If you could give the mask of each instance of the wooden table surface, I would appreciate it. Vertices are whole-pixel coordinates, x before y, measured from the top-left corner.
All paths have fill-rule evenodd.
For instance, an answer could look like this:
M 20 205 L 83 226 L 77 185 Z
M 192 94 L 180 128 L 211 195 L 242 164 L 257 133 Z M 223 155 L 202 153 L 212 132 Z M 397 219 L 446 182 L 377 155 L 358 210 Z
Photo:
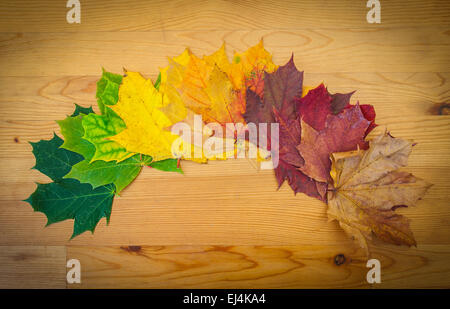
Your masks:
M 366 0 L 312 1 L 143 1 L 81 0 L 81 24 L 67 24 L 65 1 L 1 0 L 0 8 L 0 287 L 105 288 L 119 287 L 186 288 L 450 288 L 450 282 L 450 54 L 450 1 L 397 0 L 381 1 L 381 24 L 366 23 Z M 301 194 L 295 195 L 286 183 L 277 191 L 273 171 L 258 171 L 249 160 L 232 160 L 201 165 L 189 162 L 183 162 L 184 176 L 145 168 L 135 181 L 114 202 L 110 225 L 101 220 L 94 235 L 86 233 L 69 242 L 73 224 L 71 220 L 44 228 L 47 219 L 23 201 L 35 190 L 35 182 L 48 182 L 49 178 L 30 168 L 35 164 L 28 141 L 47 139 L 60 130 L 54 120 L 61 119 L 72 112 L 74 102 L 85 106 L 96 105 L 95 90 L 102 68 L 121 74 L 123 67 L 153 78 L 167 62 L 167 56 L 175 56 L 188 46 L 198 56 L 214 52 L 225 41 L 229 55 L 255 45 L 262 37 L 276 64 L 284 64 L 294 51 L 297 68 L 305 71 L 304 84 L 314 86 L 323 81 L 333 93 L 357 90 L 352 101 L 375 105 L 378 122 L 398 137 L 414 139 L 417 143 L 406 169 L 434 185 L 416 207 L 397 211 L 410 217 L 418 248 L 399 247 L 374 241 L 371 256 L 381 261 L 381 284 L 369 285 L 366 281 L 366 256 L 335 223 L 327 221 L 325 204 Z M 66 261 L 73 258 L 81 261 L 81 284 L 66 284 Z M 341 253 L 345 258 L 344 264 L 335 263 L 335 257 Z

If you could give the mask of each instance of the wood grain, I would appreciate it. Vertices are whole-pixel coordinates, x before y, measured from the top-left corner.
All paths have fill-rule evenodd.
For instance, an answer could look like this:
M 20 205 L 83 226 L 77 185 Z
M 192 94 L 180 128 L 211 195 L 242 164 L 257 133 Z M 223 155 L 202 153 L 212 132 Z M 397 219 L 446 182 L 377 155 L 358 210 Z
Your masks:
M 366 1 L 341 0 L 309 1 L 255 1 L 243 0 L 235 1 L 212 0 L 177 1 L 155 0 L 150 2 L 135 0 L 127 1 L 126 6 L 121 0 L 85 0 L 81 2 L 81 24 L 68 24 L 65 19 L 67 10 L 63 1 L 57 5 L 51 0 L 37 1 L 29 0 L 3 0 L 0 5 L 0 28 L 5 32 L 52 32 L 137 31 L 153 31 L 192 30 L 196 31 L 213 30 L 229 30 L 280 29 L 355 28 L 403 27 L 408 26 L 450 25 L 449 4 L 446 0 L 411 1 L 393 0 L 382 2 L 382 23 L 378 25 L 368 24 L 366 20 Z
M 0 288 L 4 289 L 21 288 L 57 288 L 61 289 L 66 287 L 66 246 L 35 246 L 31 245 L 27 246 L 1 246 L 0 248 Z
M 2 0 L 0 4 L 0 218 L 0 287 L 42 287 L 253 288 L 408 288 L 449 288 L 450 228 L 450 115 L 450 1 L 382 1 L 382 24 L 367 24 L 365 1 L 136 1 L 82 1 L 82 24 L 67 24 L 65 1 Z M 51 138 L 59 129 L 54 121 L 72 113 L 74 103 L 96 108 L 95 89 L 102 67 L 119 74 L 124 66 L 155 79 L 159 68 L 167 65 L 167 56 L 175 56 L 188 47 L 199 56 L 213 52 L 225 41 L 229 56 L 257 43 L 262 37 L 276 64 L 284 64 L 294 51 L 296 66 L 305 72 L 304 84 L 314 86 L 324 82 L 332 92 L 357 91 L 351 100 L 375 106 L 380 133 L 386 128 L 395 136 L 417 141 L 406 170 L 434 184 L 417 207 L 397 210 L 411 219 L 411 226 L 418 243 L 418 248 L 404 248 L 374 242 L 371 246 L 373 257 L 380 259 L 382 266 L 382 285 L 370 286 L 365 282 L 367 258 L 334 222 L 327 222 L 325 204 L 298 193 L 296 197 L 285 183 L 277 192 L 273 172 L 258 170 L 254 161 L 234 160 L 203 165 L 183 162 L 184 176 L 145 168 L 133 184 L 115 200 L 110 225 L 100 222 L 94 235 L 86 233 L 68 242 L 74 223 L 70 220 L 44 228 L 47 219 L 23 201 L 35 188 L 35 182 L 48 182 L 49 178 L 30 168 L 35 164 L 28 142 Z M 79 258 L 82 266 L 82 285 L 65 285 L 66 260 L 70 258 Z M 333 262 L 337 254 L 343 254 L 347 261 L 339 266 Z
M 384 119 L 393 115 L 434 115 L 433 106 L 450 101 L 450 72 L 444 72 L 400 73 L 396 72 L 340 73 L 312 73 L 305 70 L 304 77 L 304 85 L 316 86 L 323 82 L 331 92 L 349 92 L 357 90 L 352 99 L 352 103 L 371 104 L 376 107 L 377 117 Z M 73 75 L 52 77 L 34 76 L 10 77 L 0 77 L 0 105 L 0 120 L 7 121 L 27 121 L 44 122 L 62 118 L 73 111 L 74 102 L 86 106 L 92 105 L 96 111 L 96 81 L 100 78 L 101 68 L 97 67 L 94 75 Z M 297 67 L 302 70 L 302 64 L 301 60 L 295 60 Z M 157 74 L 146 74 L 146 77 L 155 79 Z M 48 108 L 38 108 L 44 105 Z
M 296 56 L 296 60 L 301 69 L 311 73 L 338 72 L 448 72 L 450 67 L 449 50 L 450 39 L 448 27 L 435 26 L 426 28 L 416 27 L 403 28 L 352 29 L 256 30 L 222 31 L 218 30 L 198 31 L 142 32 L 79 32 L 71 34 L 63 33 L 0 33 L 2 64 L 0 68 L 0 76 L 24 76 L 97 75 L 102 66 L 111 71 L 121 72 L 123 67 L 131 71 L 137 71 L 148 74 L 155 74 L 159 68 L 167 65 L 167 58 L 179 55 L 187 46 L 198 56 L 212 53 L 226 42 L 229 55 L 236 51 L 243 51 L 256 44 L 263 38 L 267 49 L 273 53 L 274 63 L 284 64 L 288 61 L 293 52 Z
M 201 244 L 235 245 L 296 244 L 351 244 L 335 223 L 326 223 L 325 204 L 300 194 L 295 197 L 286 183 L 278 192 L 275 179 L 271 171 L 258 171 L 251 162 L 244 160 L 229 160 L 225 162 L 210 162 L 204 165 L 188 162 L 183 163 L 184 175 L 166 173 L 146 168 L 130 187 L 125 189 L 121 197 L 116 199 L 110 226 L 106 226 L 103 220 L 99 225 L 94 236 L 85 233 L 70 242 L 76 244 L 156 244 L 160 245 Z M 415 208 L 397 210 L 412 219 L 412 227 L 419 243 L 448 244 L 450 239 L 450 229 L 440 229 L 450 222 L 448 208 L 450 145 L 448 134 L 450 127 L 450 116 L 423 116 L 405 119 L 398 117 L 383 121 L 395 136 L 407 138 L 413 137 L 418 144 L 410 158 L 410 165 L 405 169 L 434 184 L 423 200 Z M 5 147 L 1 153 L 7 163 L 1 173 L 0 195 L 3 200 L 1 225 L 12 226 L 19 216 L 26 225 L 14 235 L 0 235 L 1 242 L 26 244 L 35 243 L 55 243 L 62 244 L 71 236 L 72 222 L 59 223 L 44 230 L 40 228 L 45 224 L 45 215 L 36 215 L 26 203 L 17 201 L 17 196 L 23 201 L 36 187 L 29 179 L 48 183 L 48 178 L 29 168 L 35 164 L 28 144 L 24 144 L 22 152 L 17 150 L 15 158 L 6 157 L 12 148 Z M 45 132 L 50 136 L 51 129 L 30 124 L 30 134 Z M 11 147 L 18 149 L 17 143 L 10 142 Z M 124 226 L 130 232 L 124 233 Z M 27 131 L 19 125 L 23 133 Z M 385 130 L 380 126 L 379 132 Z M 189 210 L 189 216 L 184 215 Z
M 68 258 L 78 258 L 82 266 L 82 285 L 71 285 L 68 287 L 132 288 L 138 287 L 153 288 L 241 288 L 245 289 L 262 288 L 371 288 L 366 279 L 366 266 L 367 258 L 361 250 L 345 248 L 338 246 L 260 246 L 256 247 L 240 246 L 159 246 L 85 247 L 68 246 Z M 397 287 L 399 283 L 415 288 L 430 288 L 430 277 L 446 285 L 450 284 L 450 267 L 445 261 L 450 258 L 448 247 L 436 245 L 407 250 L 395 248 L 374 250 L 373 258 L 378 258 L 382 266 L 380 288 Z

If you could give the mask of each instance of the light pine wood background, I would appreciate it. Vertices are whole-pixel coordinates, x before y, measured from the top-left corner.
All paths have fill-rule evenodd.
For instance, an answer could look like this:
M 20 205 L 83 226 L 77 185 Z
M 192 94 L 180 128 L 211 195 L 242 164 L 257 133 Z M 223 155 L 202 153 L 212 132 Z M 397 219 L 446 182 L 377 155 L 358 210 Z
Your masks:
M 381 1 L 381 24 L 367 24 L 366 0 L 314 1 L 107 1 L 81 0 L 81 24 L 66 24 L 66 1 L 2 0 L 0 6 L 0 287 L 105 288 L 374 288 L 450 288 L 450 282 L 450 106 L 450 1 L 397 0 Z M 145 168 L 136 180 L 114 202 L 110 225 L 100 222 L 94 235 L 86 233 L 69 242 L 73 221 L 67 221 L 44 228 L 47 219 L 23 201 L 35 190 L 35 182 L 48 182 L 49 178 L 30 168 L 35 164 L 28 141 L 47 139 L 60 130 L 54 121 L 72 113 L 74 102 L 86 106 L 96 104 L 95 91 L 102 67 L 119 74 L 124 66 L 153 78 L 167 62 L 166 57 L 180 54 L 186 46 L 199 56 L 215 51 L 225 40 L 228 53 L 244 50 L 258 42 L 262 37 L 276 64 L 284 64 L 294 51 L 296 67 L 305 71 L 304 84 L 314 86 L 323 81 L 333 93 L 357 90 L 352 101 L 375 105 L 377 122 L 390 130 L 394 136 L 413 139 L 418 143 L 411 156 L 408 171 L 435 184 L 415 208 L 397 210 L 409 217 L 418 245 L 415 249 L 373 242 L 372 257 L 380 259 L 382 267 L 382 283 L 371 287 L 366 281 L 366 256 L 346 236 L 336 222 L 327 222 L 325 204 L 301 194 L 295 196 L 286 183 L 277 191 L 273 171 L 258 171 L 252 162 L 245 160 L 209 163 L 205 165 L 183 162 L 184 176 Z M 82 285 L 66 285 L 66 261 L 72 258 L 81 260 Z M 337 266 L 335 256 L 345 255 L 345 262 Z

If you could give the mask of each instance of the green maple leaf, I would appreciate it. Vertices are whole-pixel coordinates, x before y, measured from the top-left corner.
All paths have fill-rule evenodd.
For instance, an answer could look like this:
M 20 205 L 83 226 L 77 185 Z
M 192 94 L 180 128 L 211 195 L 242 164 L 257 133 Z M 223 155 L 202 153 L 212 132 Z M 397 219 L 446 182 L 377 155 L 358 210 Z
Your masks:
M 97 90 L 96 95 L 99 109 L 103 115 L 106 111 L 106 106 L 111 105 L 115 105 L 118 101 L 118 94 L 120 85 L 123 77 L 121 75 L 108 72 L 102 69 L 102 75 L 101 79 L 97 83 Z
M 63 120 L 58 120 L 57 122 L 60 127 L 61 134 L 64 136 L 64 142 L 61 146 L 61 148 L 80 154 L 84 157 L 85 160 L 91 160 L 95 152 L 95 147 L 92 143 L 87 140 L 83 138 L 84 134 L 84 130 L 82 124 L 82 118 L 87 115 L 82 114 L 72 117 L 67 117 Z
M 81 106 L 75 103 L 75 110 L 71 116 L 72 117 L 77 116 L 81 114 L 86 114 L 86 115 L 90 113 L 94 113 L 92 106 L 91 106 L 87 108 Z
M 117 104 L 119 97 L 119 89 L 122 82 L 122 76 L 108 72 L 103 69 L 102 75 L 101 79 L 97 82 L 97 91 L 96 95 L 102 115 L 88 114 L 83 120 L 83 125 L 85 132 L 84 138 L 92 143 L 95 147 L 95 152 L 93 156 L 92 161 L 98 160 L 111 161 L 115 160 L 119 162 L 128 158 L 135 154 L 127 151 L 126 149 L 116 142 L 107 138 L 116 135 L 126 128 L 126 126 L 122 119 L 112 110 L 108 106 Z
M 69 219 L 75 219 L 74 228 L 72 238 L 84 232 L 89 230 L 93 232 L 98 222 L 101 218 L 106 217 L 108 222 L 110 217 L 115 188 L 113 184 L 109 184 L 93 189 L 90 184 L 82 184 L 78 181 L 74 179 L 62 179 L 71 169 L 73 164 L 79 163 L 84 158 L 78 154 L 60 147 L 64 141 L 55 134 L 52 139 L 48 141 L 42 140 L 36 143 L 30 143 L 33 148 L 33 153 L 36 159 L 36 164 L 34 168 L 51 178 L 54 182 L 46 184 L 38 184 L 34 193 L 25 201 L 29 203 L 35 211 L 43 212 L 47 216 L 48 220 L 47 225 Z
M 47 225 L 69 219 L 74 219 L 74 228 L 72 238 L 86 231 L 90 231 L 93 233 L 98 222 L 105 216 L 108 224 L 109 223 L 114 195 L 114 185 L 111 184 L 93 189 L 91 185 L 87 184 L 83 184 L 74 179 L 63 179 L 56 182 L 45 184 L 38 184 L 35 192 L 25 201 L 31 204 L 34 210 L 44 213 L 48 219 Z
M 49 177 L 53 180 L 56 181 L 60 180 L 71 170 L 72 166 L 78 163 L 84 159 L 82 155 L 60 148 L 64 141 L 55 134 L 51 140 L 42 140 L 36 143 L 30 142 L 33 149 L 32 151 L 36 159 L 36 165 L 32 168 L 38 170 Z
M 84 129 L 84 134 L 83 138 L 91 142 L 95 147 L 95 152 L 91 160 L 94 161 L 98 160 L 109 161 L 121 161 L 129 158 L 135 154 L 128 151 L 118 143 L 107 138 L 114 136 L 126 128 L 124 121 L 111 109 L 104 105 L 104 109 L 103 115 L 98 115 L 91 113 L 83 117 L 82 121 L 82 125 Z M 109 98 L 107 106 L 117 104 L 120 84 L 122 80 L 122 76 L 110 73 L 103 70 L 103 74 L 102 78 L 98 83 L 98 88 L 97 93 L 100 98 L 104 97 L 105 89 L 109 89 L 107 97 Z M 153 162 L 150 166 L 160 170 L 167 171 L 182 172 L 177 163 L 177 160 L 164 160 L 159 163 Z M 161 80 L 161 74 L 159 74 L 154 85 L 158 90 Z M 108 83 L 119 85 L 119 87 L 112 86 L 106 87 Z
M 178 164 L 178 160 L 174 159 L 165 159 L 167 160 L 156 161 L 151 163 L 149 166 L 156 169 L 163 171 L 177 172 L 182 174 L 183 172 L 181 168 L 180 168 Z
M 96 150 L 95 146 L 89 141 L 84 139 L 85 131 L 82 125 L 83 119 L 87 115 L 81 114 L 79 116 L 69 117 L 63 120 L 57 122 L 60 127 L 65 140 L 61 147 L 68 150 L 81 154 L 84 158 L 84 160 L 74 165 L 66 177 L 76 179 L 83 183 L 88 183 L 95 188 L 112 182 L 116 185 L 118 193 L 129 184 L 130 184 L 139 173 L 141 166 L 140 162 L 132 164 L 126 160 L 121 162 L 109 161 L 91 161 L 94 155 Z
M 91 162 L 96 153 L 96 148 L 92 141 L 102 146 L 98 148 L 108 147 L 108 142 L 102 141 L 110 134 L 114 135 L 124 128 L 123 121 L 103 103 L 114 96 L 113 86 L 109 85 L 112 81 L 99 82 L 103 88 L 101 92 L 104 116 L 94 115 L 92 107 L 86 108 L 76 105 L 74 113 L 65 119 L 57 122 L 65 139 L 64 141 L 56 135 L 49 141 L 42 140 L 36 143 L 31 143 L 36 161 L 35 168 L 55 181 L 47 184 L 37 184 L 36 190 L 25 200 L 37 211 L 44 213 L 48 219 L 47 225 L 69 219 L 74 219 L 74 229 L 72 238 L 86 231 L 94 232 L 95 228 L 100 220 L 105 217 L 109 225 L 114 195 L 119 192 L 135 179 L 144 164 L 165 171 L 174 171 L 183 173 L 177 164 L 177 160 L 170 159 L 152 163 L 152 157 L 137 154 L 121 162 L 99 160 Z M 84 132 L 90 130 L 91 120 L 97 123 L 104 120 L 104 123 L 96 128 L 99 132 Z M 117 78 L 105 72 L 103 77 L 112 79 Z M 83 125 L 85 117 L 89 119 L 85 122 L 86 130 Z M 105 94 L 109 92 L 110 97 Z
M 147 165 L 151 163 L 152 157 L 146 156 L 135 155 L 119 163 L 100 161 L 95 161 L 90 163 L 86 160 L 80 162 L 74 165 L 72 169 L 64 178 L 73 178 L 78 180 L 83 183 L 90 183 L 94 188 L 111 183 L 115 184 L 118 194 L 135 179 L 140 172 L 143 165 Z
M 92 143 L 95 147 L 95 153 L 91 161 L 99 160 L 110 161 L 122 161 L 134 155 L 134 153 L 129 152 L 117 142 L 107 139 L 121 132 L 126 126 L 122 119 L 113 111 L 109 108 L 105 106 L 105 114 L 102 115 L 90 114 L 82 118 L 82 125 L 84 129 L 84 134 L 83 138 Z
M 137 154 L 123 161 L 118 162 L 114 161 L 93 160 L 96 149 L 94 145 L 84 138 L 85 132 L 83 125 L 86 118 L 94 116 L 95 114 L 84 115 L 84 113 L 74 117 L 68 117 L 62 121 L 57 121 L 60 126 L 62 134 L 64 135 L 65 140 L 61 147 L 68 150 L 81 154 L 85 159 L 79 163 L 75 164 L 65 178 L 71 178 L 79 180 L 82 183 L 88 183 L 95 188 L 107 184 L 112 183 L 116 186 L 117 194 L 118 194 L 135 179 L 141 170 L 142 166 L 147 165 L 163 171 L 173 171 L 182 173 L 181 169 L 177 167 L 177 160 L 170 159 L 159 162 L 152 162 L 152 158 L 149 156 Z M 98 118 L 92 117 L 93 121 Z
M 134 180 L 139 174 L 143 166 L 149 166 L 164 171 L 169 171 L 182 173 L 182 171 L 177 165 L 177 160 L 171 159 L 153 162 L 151 156 L 137 154 L 118 163 L 111 161 L 108 162 L 100 160 L 91 162 L 84 160 L 74 165 L 69 173 L 63 178 L 71 178 L 79 180 L 82 183 L 89 183 L 95 188 L 112 182 L 116 187 L 117 193 L 118 194 Z

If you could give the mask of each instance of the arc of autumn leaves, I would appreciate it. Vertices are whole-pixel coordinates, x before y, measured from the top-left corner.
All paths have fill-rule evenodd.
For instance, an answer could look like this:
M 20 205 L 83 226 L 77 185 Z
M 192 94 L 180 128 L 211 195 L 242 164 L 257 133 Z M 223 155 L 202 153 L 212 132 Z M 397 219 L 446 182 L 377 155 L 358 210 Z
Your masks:
M 341 227 L 364 248 L 368 248 L 368 241 L 373 234 L 387 242 L 411 246 L 416 244 L 407 219 L 393 211 L 400 206 L 412 206 L 425 194 L 430 184 L 407 173 L 395 171 L 400 167 L 406 166 L 413 142 L 395 138 L 387 133 L 367 142 L 366 136 L 375 126 L 375 109 L 370 105 L 350 104 L 351 94 L 330 94 L 323 84 L 313 88 L 303 86 L 303 72 L 298 71 L 292 57 L 287 64 L 279 67 L 273 63 L 271 54 L 266 51 L 262 42 L 242 53 L 236 53 L 230 63 L 224 46 L 212 54 L 199 58 L 187 49 L 180 55 L 169 59 L 169 65 L 161 70 L 155 83 L 136 72 L 127 72 L 122 76 L 104 71 L 97 85 L 98 115 L 92 109 L 76 105 L 74 113 L 63 120 L 58 121 L 64 140 L 56 135 L 50 140 L 31 143 L 36 161 L 35 168 L 50 178 L 54 182 L 38 185 L 36 190 L 27 200 L 36 211 L 44 212 L 48 219 L 48 224 L 74 218 L 74 237 L 88 230 L 93 232 L 99 220 L 104 217 L 109 221 L 114 197 L 133 181 L 144 165 L 165 171 L 182 172 L 178 161 L 172 157 L 171 146 L 177 137 L 167 129 L 181 121 L 190 123 L 194 114 L 200 114 L 206 123 L 218 123 L 223 126 L 227 123 L 279 123 L 279 165 L 273 170 L 280 187 L 286 180 L 295 193 L 301 192 L 328 203 L 328 218 L 338 221 Z M 199 158 L 182 158 L 204 163 L 207 159 L 204 155 Z M 190 144 L 192 154 L 202 145 Z M 268 149 L 274 142 L 268 135 Z M 201 132 L 207 139 L 212 132 Z M 220 155 L 208 159 L 221 159 Z

